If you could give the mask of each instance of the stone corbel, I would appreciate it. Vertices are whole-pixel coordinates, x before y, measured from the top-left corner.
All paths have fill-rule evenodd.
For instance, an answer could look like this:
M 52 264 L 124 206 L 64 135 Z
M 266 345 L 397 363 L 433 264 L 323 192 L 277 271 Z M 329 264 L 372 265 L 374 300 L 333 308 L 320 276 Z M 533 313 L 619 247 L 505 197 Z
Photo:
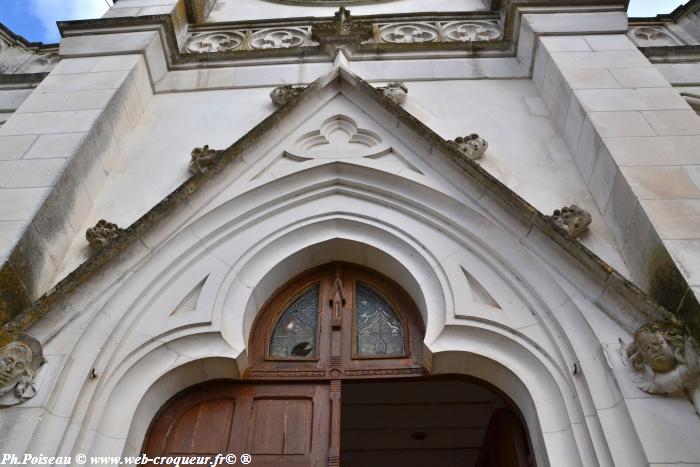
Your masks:
M 404 104 L 406 100 L 408 92 L 406 85 L 403 82 L 398 81 L 394 82 L 390 82 L 385 86 L 377 88 L 385 97 L 393 102 L 398 105 Z
M 464 155 L 470 159 L 475 161 L 481 159 L 485 154 L 488 148 L 488 142 L 477 134 L 475 133 L 464 137 L 458 137 L 454 140 L 447 141 L 453 145 Z
M 556 209 L 551 216 L 545 216 L 545 219 L 551 222 L 556 228 L 564 233 L 571 238 L 576 238 L 588 229 L 592 221 L 592 217 L 590 213 L 574 204 L 570 206 Z
M 100 251 L 103 247 L 120 234 L 123 230 L 115 224 L 102 219 L 94 226 L 86 230 L 86 239 L 94 251 L 96 253 Z
M 301 86 L 284 85 L 276 88 L 271 91 L 270 96 L 273 103 L 278 106 L 282 106 L 288 103 L 292 99 L 298 95 L 305 90 L 305 87 Z
M 700 414 L 700 357 L 697 344 L 678 320 L 673 318 L 666 322 L 658 322 L 643 324 L 634 334 L 633 340 L 629 345 L 620 340 L 623 362 L 632 372 L 632 378 L 636 385 L 644 392 L 656 395 L 683 392 L 689 397 L 693 404 L 697 413 Z
M 41 344 L 34 337 L 21 333 L 17 334 L 0 335 L 0 408 L 17 405 L 35 396 L 37 392 L 35 384 L 36 372 L 45 361 Z
M 190 172 L 194 174 L 203 173 L 207 172 L 212 164 L 214 163 L 223 151 L 219 150 L 210 149 L 208 145 L 204 145 L 206 146 L 194 148 L 191 152 L 191 160 L 189 166 Z

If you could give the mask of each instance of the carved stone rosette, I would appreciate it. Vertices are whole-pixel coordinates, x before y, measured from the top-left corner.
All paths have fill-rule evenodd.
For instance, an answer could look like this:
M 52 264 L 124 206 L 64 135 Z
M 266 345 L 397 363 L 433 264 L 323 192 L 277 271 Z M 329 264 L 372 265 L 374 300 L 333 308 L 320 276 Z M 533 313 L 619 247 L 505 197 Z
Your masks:
M 304 91 L 305 87 L 299 86 L 285 85 L 276 88 L 271 91 L 270 96 L 273 103 L 278 106 L 283 106 L 293 98 L 297 96 Z
M 672 319 L 667 322 L 658 322 L 643 324 L 634 334 L 633 341 L 627 345 L 620 340 L 623 362 L 633 371 L 633 380 L 642 391 L 652 394 L 667 394 L 679 391 L 685 391 L 695 405 L 696 409 L 700 414 L 700 358 L 697 344 L 676 319 Z
M 387 98 L 396 104 L 401 105 L 405 103 L 407 96 L 408 90 L 406 86 L 403 82 L 395 81 L 397 82 L 390 82 L 385 86 L 377 88 Z
M 30 399 L 36 395 L 35 378 L 39 367 L 45 362 L 41 345 L 38 340 L 25 334 L 13 334 L 4 339 L 0 347 L 0 407 L 6 407 L 16 405 Z
M 460 152 L 472 160 L 479 160 L 484 156 L 488 148 L 488 142 L 477 134 L 473 133 L 468 136 L 462 137 L 458 137 L 454 140 L 448 142 L 456 147 Z
M 206 172 L 209 168 L 217 159 L 223 151 L 219 150 L 210 149 L 208 145 L 204 145 L 206 146 L 194 148 L 191 152 L 191 160 L 189 166 L 190 172 L 194 174 L 202 173 Z
M 592 221 L 592 217 L 590 213 L 574 204 L 570 206 L 560 209 L 556 209 L 551 216 L 544 216 L 547 220 L 553 223 L 555 227 L 562 231 L 568 236 L 574 239 L 587 230 Z
M 95 252 L 99 252 L 103 247 L 122 232 L 123 230 L 116 225 L 101 218 L 95 226 L 87 229 L 86 234 L 86 239 Z

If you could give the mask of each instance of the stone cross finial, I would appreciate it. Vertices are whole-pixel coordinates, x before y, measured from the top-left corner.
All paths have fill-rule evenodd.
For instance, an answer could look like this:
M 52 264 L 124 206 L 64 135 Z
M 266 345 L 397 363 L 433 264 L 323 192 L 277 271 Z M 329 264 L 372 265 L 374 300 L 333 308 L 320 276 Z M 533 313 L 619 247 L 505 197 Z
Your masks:
M 116 225 L 101 218 L 97 224 L 86 231 L 86 239 L 95 252 L 99 252 L 103 247 L 121 233 L 123 230 Z
M 545 216 L 545 219 L 553 223 L 555 227 L 564 232 L 569 238 L 576 238 L 588 228 L 592 221 L 592 217 L 590 213 L 574 204 L 570 206 L 556 209 L 551 216 Z
M 13 406 L 32 398 L 36 395 L 35 379 L 37 370 L 44 362 L 42 347 L 38 340 L 25 334 L 14 334 L 7 337 L 0 346 L 0 407 Z

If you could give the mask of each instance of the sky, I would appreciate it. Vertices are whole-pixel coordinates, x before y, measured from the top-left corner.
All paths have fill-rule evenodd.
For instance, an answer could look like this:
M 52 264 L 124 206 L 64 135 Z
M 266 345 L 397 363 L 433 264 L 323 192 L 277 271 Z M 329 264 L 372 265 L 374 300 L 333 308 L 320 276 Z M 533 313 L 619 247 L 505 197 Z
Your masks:
M 0 0 L 0 21 L 14 32 L 30 40 L 48 43 L 57 42 L 61 39 L 55 21 L 63 20 L 84 19 L 101 17 L 113 0 Z M 629 16 L 634 17 L 654 16 L 660 13 L 668 13 L 684 2 L 679 0 L 630 0 L 630 5 L 628 11 Z

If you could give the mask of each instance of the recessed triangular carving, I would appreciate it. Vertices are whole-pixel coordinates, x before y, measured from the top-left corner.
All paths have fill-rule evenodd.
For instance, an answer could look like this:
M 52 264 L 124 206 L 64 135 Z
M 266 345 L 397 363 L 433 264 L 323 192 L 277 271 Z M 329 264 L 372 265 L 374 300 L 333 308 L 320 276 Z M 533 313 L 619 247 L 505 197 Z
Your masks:
M 495 300 L 481 284 L 470 274 L 462 267 L 461 268 L 470 286 L 472 293 L 472 298 L 474 302 L 483 304 L 484 305 L 500 309 L 501 308 Z
M 207 276 L 192 289 L 181 301 L 170 315 L 170 316 L 174 316 L 180 314 L 195 311 L 198 300 L 204 285 L 208 277 Z

